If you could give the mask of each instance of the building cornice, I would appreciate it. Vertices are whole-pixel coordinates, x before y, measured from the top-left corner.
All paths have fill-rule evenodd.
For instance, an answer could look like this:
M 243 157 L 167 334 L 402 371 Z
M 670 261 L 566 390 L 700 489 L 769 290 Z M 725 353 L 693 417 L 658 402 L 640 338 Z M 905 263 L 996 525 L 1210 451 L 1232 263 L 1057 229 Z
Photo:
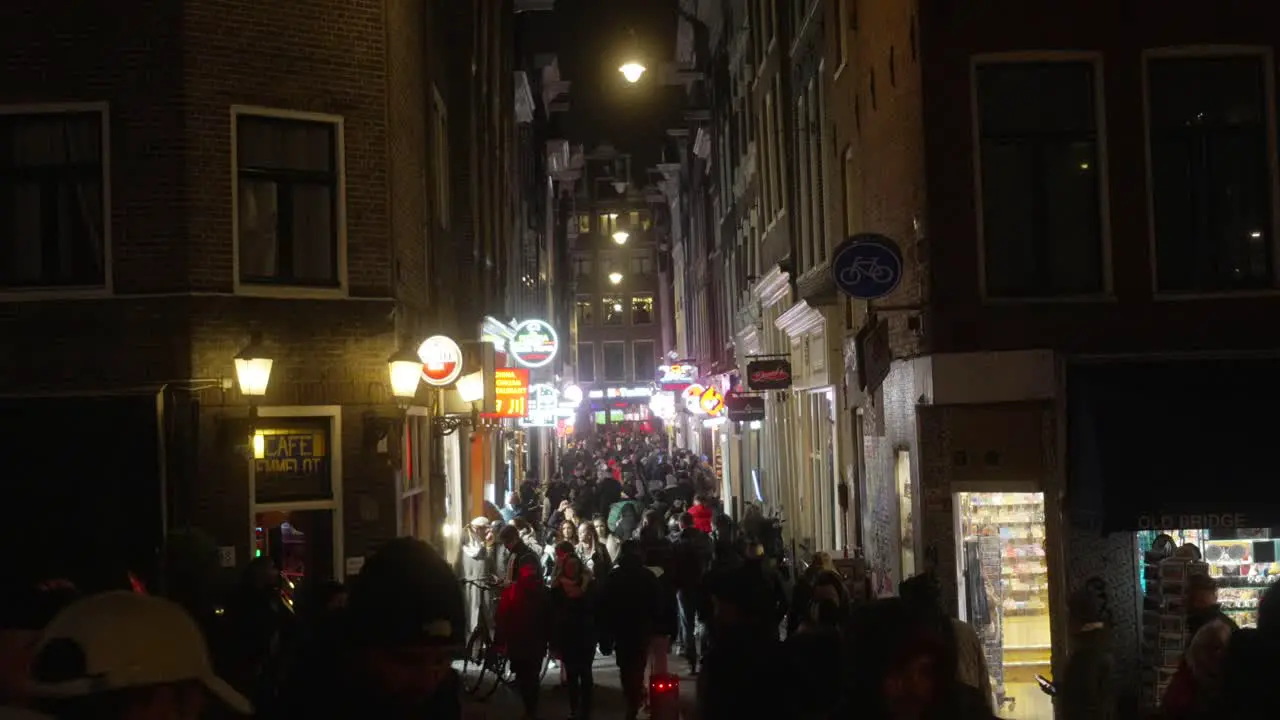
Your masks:
M 811 306 L 805 301 L 801 300 L 793 305 L 779 316 L 775 322 L 775 326 L 793 339 L 803 336 L 823 331 L 825 327 L 825 316 L 820 310 Z
M 751 291 L 756 300 L 760 303 L 762 308 L 770 307 L 782 299 L 790 290 L 790 275 L 779 265 L 775 264 L 756 282 Z

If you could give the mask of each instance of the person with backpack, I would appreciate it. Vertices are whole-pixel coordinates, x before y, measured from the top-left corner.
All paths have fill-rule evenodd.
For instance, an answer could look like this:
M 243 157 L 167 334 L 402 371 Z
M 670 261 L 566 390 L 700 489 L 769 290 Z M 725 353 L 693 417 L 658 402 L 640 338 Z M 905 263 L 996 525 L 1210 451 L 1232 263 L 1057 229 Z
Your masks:
M 683 654 L 689 664 L 689 674 L 696 674 L 698 665 L 697 630 L 700 618 L 699 609 L 703 601 L 700 594 L 703 577 L 711 565 L 714 555 L 714 545 L 709 535 L 697 528 L 691 513 L 685 512 L 679 516 L 679 530 L 674 539 L 674 583 L 677 594 Z

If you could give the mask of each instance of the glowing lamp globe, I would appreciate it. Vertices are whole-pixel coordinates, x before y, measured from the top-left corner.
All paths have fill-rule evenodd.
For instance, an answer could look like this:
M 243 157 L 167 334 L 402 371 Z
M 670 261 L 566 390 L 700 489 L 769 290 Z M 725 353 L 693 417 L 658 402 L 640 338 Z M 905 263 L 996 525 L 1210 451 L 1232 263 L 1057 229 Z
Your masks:
M 625 244 L 629 238 L 629 233 L 625 231 L 620 230 L 612 234 L 613 241 L 620 245 Z
M 242 394 L 248 397 L 261 397 L 265 395 L 270 379 L 273 363 L 273 359 L 265 352 L 260 340 L 255 339 L 239 353 L 234 357 L 234 365 L 238 383 Z
M 630 62 L 621 66 L 619 69 L 626 81 L 633 84 L 639 81 L 647 69 L 641 64 L 634 62 Z
M 623 275 L 618 272 L 613 272 L 608 275 L 608 278 L 611 284 L 616 285 L 620 284 L 623 279 Z
M 423 366 L 421 359 L 413 352 L 401 348 L 387 360 L 391 393 L 396 399 L 402 401 L 412 400 L 416 395 L 418 386 L 421 381 Z

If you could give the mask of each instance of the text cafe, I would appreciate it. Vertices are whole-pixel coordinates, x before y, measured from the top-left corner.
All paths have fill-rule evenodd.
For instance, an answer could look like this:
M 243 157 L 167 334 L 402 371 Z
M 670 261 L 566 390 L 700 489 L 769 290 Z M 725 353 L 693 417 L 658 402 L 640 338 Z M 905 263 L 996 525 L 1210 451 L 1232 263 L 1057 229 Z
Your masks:
M 1274 360 L 1226 359 L 1077 365 L 1068 367 L 1068 497 L 1071 522 L 1081 528 L 1132 538 L 1132 567 L 1140 603 L 1113 603 L 1112 613 L 1136 612 L 1136 616 L 1119 618 L 1117 626 L 1136 625 L 1142 706 L 1157 709 L 1191 639 L 1187 620 L 1187 594 L 1191 577 L 1205 574 L 1214 580 L 1221 611 L 1241 628 L 1256 627 L 1261 599 L 1280 577 L 1280 484 L 1275 481 L 1274 424 L 1231 420 L 1253 417 L 1280 402 Z M 1181 389 L 1208 385 L 1214 392 L 1193 402 Z
M 617 387 L 599 388 L 589 391 L 586 403 L 595 425 L 602 425 L 626 422 L 644 422 L 649 420 L 651 416 L 649 404 L 653 391 L 648 385 L 635 387 Z
M 322 577 L 331 577 L 334 570 L 334 519 L 332 509 L 317 508 L 318 504 L 335 504 L 331 461 L 330 422 L 328 418 L 289 418 L 276 427 L 257 429 L 253 436 L 254 473 L 253 477 L 254 555 L 271 557 L 286 577 L 296 582 L 309 573 Z

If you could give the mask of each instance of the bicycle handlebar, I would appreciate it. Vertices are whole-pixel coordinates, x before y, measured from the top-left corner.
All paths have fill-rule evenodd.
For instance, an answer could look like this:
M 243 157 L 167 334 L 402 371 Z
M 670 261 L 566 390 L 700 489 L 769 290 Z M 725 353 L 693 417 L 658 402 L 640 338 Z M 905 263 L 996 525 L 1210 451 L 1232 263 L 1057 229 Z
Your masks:
M 483 591 L 496 591 L 501 589 L 501 584 L 493 580 L 468 578 L 463 578 L 459 581 L 465 585 L 473 586 Z

